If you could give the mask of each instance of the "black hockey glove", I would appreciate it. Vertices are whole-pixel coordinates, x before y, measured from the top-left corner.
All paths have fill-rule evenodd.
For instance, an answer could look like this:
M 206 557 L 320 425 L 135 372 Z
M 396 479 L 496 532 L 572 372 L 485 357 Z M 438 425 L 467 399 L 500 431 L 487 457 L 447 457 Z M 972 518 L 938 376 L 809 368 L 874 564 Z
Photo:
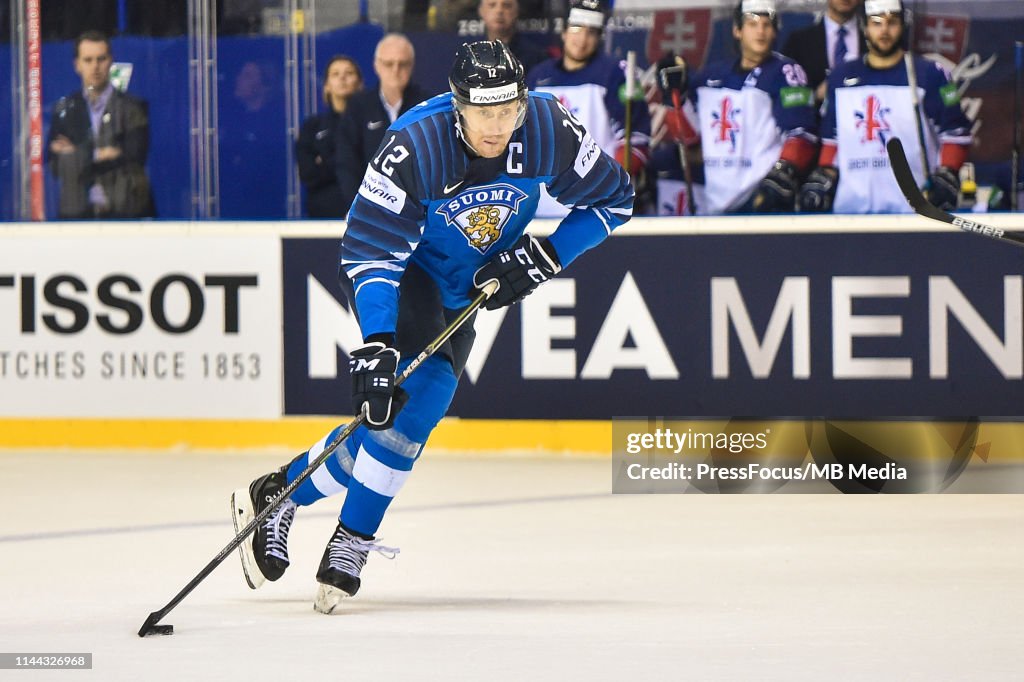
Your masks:
M 663 102 L 667 105 L 673 105 L 672 92 L 679 93 L 680 100 L 686 92 L 687 86 L 687 68 L 684 60 L 670 51 L 662 57 L 656 64 L 657 69 L 659 86 L 662 92 Z
M 928 187 L 926 195 L 930 203 L 939 208 L 947 211 L 954 210 L 958 203 L 960 188 L 959 174 L 946 166 L 940 166 L 929 176 Z
M 487 282 L 494 281 L 499 285 L 497 291 L 488 298 L 485 304 L 485 309 L 492 310 L 513 304 L 526 297 L 540 284 L 546 281 L 562 270 L 561 266 L 553 249 L 546 240 L 539 240 L 528 234 L 524 234 L 512 247 L 500 252 L 489 262 L 476 271 L 473 284 L 478 288 L 470 293 L 474 297 Z
M 796 193 L 799 185 L 797 168 L 791 163 L 780 159 L 775 164 L 773 168 L 760 183 L 754 195 L 751 206 L 755 213 L 789 212 L 794 211 Z
M 831 166 L 822 166 L 811 171 L 799 194 L 799 202 L 800 210 L 804 212 L 827 212 L 831 210 L 836 191 L 839 174 L 838 168 Z
M 383 430 L 391 427 L 397 414 L 408 399 L 407 394 L 400 388 L 395 387 L 396 373 L 400 355 L 397 350 L 380 341 L 371 341 L 351 353 L 349 362 L 354 414 L 364 414 L 366 426 L 372 430 Z

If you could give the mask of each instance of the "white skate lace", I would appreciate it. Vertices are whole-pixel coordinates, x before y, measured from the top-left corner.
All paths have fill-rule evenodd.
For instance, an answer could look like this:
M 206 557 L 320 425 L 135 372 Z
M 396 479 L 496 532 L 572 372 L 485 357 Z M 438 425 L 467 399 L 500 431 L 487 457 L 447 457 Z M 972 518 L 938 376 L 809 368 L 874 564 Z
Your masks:
M 289 498 L 283 502 L 277 510 L 264 521 L 263 527 L 266 532 L 266 555 L 280 559 L 284 561 L 288 561 L 287 543 L 288 535 L 298 505 Z
M 394 559 L 401 549 L 381 545 L 379 539 L 367 540 L 349 535 L 340 529 L 332 540 L 328 549 L 328 560 L 331 568 L 358 577 L 371 551 L 377 552 L 389 560 Z

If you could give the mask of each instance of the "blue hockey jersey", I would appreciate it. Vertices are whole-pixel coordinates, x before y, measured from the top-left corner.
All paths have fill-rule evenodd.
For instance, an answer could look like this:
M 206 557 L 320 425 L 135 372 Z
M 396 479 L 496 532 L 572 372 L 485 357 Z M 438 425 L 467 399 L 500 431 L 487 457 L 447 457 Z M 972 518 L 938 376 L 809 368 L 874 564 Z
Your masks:
M 457 135 L 451 94 L 441 94 L 414 107 L 392 125 L 370 164 L 349 213 L 340 253 L 343 272 L 352 280 L 363 336 L 394 332 L 397 314 L 398 284 L 408 263 L 413 261 L 437 282 L 446 309 L 467 306 L 475 270 L 519 239 L 534 216 L 542 182 L 559 202 L 572 209 L 549 239 L 564 267 L 631 218 L 634 193 L 627 173 L 603 151 L 585 129 L 556 99 L 547 94 L 529 93 L 525 123 L 512 136 L 506 154 L 493 160 L 471 157 Z

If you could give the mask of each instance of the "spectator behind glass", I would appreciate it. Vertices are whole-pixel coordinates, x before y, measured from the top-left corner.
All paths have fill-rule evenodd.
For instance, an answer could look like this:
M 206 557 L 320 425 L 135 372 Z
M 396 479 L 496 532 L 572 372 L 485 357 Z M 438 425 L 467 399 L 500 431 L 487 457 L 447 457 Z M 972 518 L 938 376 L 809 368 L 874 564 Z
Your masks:
M 221 218 L 244 219 L 284 218 L 286 214 L 287 169 L 284 148 L 287 138 L 280 72 L 273 62 L 249 60 L 241 66 L 233 82 L 232 98 L 221 98 L 221 110 L 218 117 L 220 172 L 220 214 Z
M 836 67 L 836 63 L 855 60 L 865 53 L 866 48 L 857 17 L 857 12 L 862 0 L 828 0 L 826 11 L 813 25 L 791 32 L 781 52 L 801 65 L 806 72 L 809 85 L 815 92 L 817 102 L 823 102 L 827 85 L 825 80 L 829 72 Z
M 368 164 L 383 140 L 386 131 L 399 116 L 429 97 L 429 93 L 410 82 L 415 58 L 413 45 L 404 35 L 393 33 L 384 36 L 376 46 L 374 61 L 374 70 L 379 79 L 378 89 L 359 92 L 350 97 L 344 114 L 340 117 L 336 139 L 336 170 L 343 197 L 343 216 L 347 212 L 357 193 Z
M 548 58 L 544 50 L 539 46 L 522 36 L 517 29 L 517 23 L 520 9 L 518 0 L 481 0 L 478 9 L 479 15 L 484 25 L 487 40 L 499 40 L 508 46 L 510 50 L 523 66 L 526 73 L 538 64 Z
M 59 100 L 55 105 L 48 139 L 49 165 L 60 184 L 59 217 L 63 219 L 135 218 L 154 216 L 155 212 L 145 167 L 149 142 L 149 127 L 146 103 L 115 89 L 109 77 L 113 59 L 109 39 L 102 33 L 91 31 L 82 34 L 75 42 L 74 70 L 82 78 L 82 89 Z
M 360 69 L 352 58 L 338 54 L 329 61 L 324 73 L 323 101 L 327 106 L 326 110 L 308 119 L 303 123 L 296 145 L 296 155 L 301 180 L 306 189 L 306 215 L 315 218 L 340 218 L 344 216 L 344 204 L 335 169 L 335 134 L 341 116 L 351 95 L 363 88 L 363 81 Z

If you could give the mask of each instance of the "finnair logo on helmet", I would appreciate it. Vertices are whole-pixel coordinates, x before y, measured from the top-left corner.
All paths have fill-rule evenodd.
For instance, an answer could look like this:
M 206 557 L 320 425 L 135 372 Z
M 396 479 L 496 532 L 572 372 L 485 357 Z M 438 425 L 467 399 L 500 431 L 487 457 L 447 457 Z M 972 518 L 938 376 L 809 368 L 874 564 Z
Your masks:
M 900 0 L 865 0 L 865 15 L 872 16 L 890 13 L 900 13 L 902 9 Z
M 518 96 L 519 92 L 517 83 L 511 83 L 503 86 L 491 88 L 471 88 L 469 100 L 471 104 L 495 104 L 513 100 Z

